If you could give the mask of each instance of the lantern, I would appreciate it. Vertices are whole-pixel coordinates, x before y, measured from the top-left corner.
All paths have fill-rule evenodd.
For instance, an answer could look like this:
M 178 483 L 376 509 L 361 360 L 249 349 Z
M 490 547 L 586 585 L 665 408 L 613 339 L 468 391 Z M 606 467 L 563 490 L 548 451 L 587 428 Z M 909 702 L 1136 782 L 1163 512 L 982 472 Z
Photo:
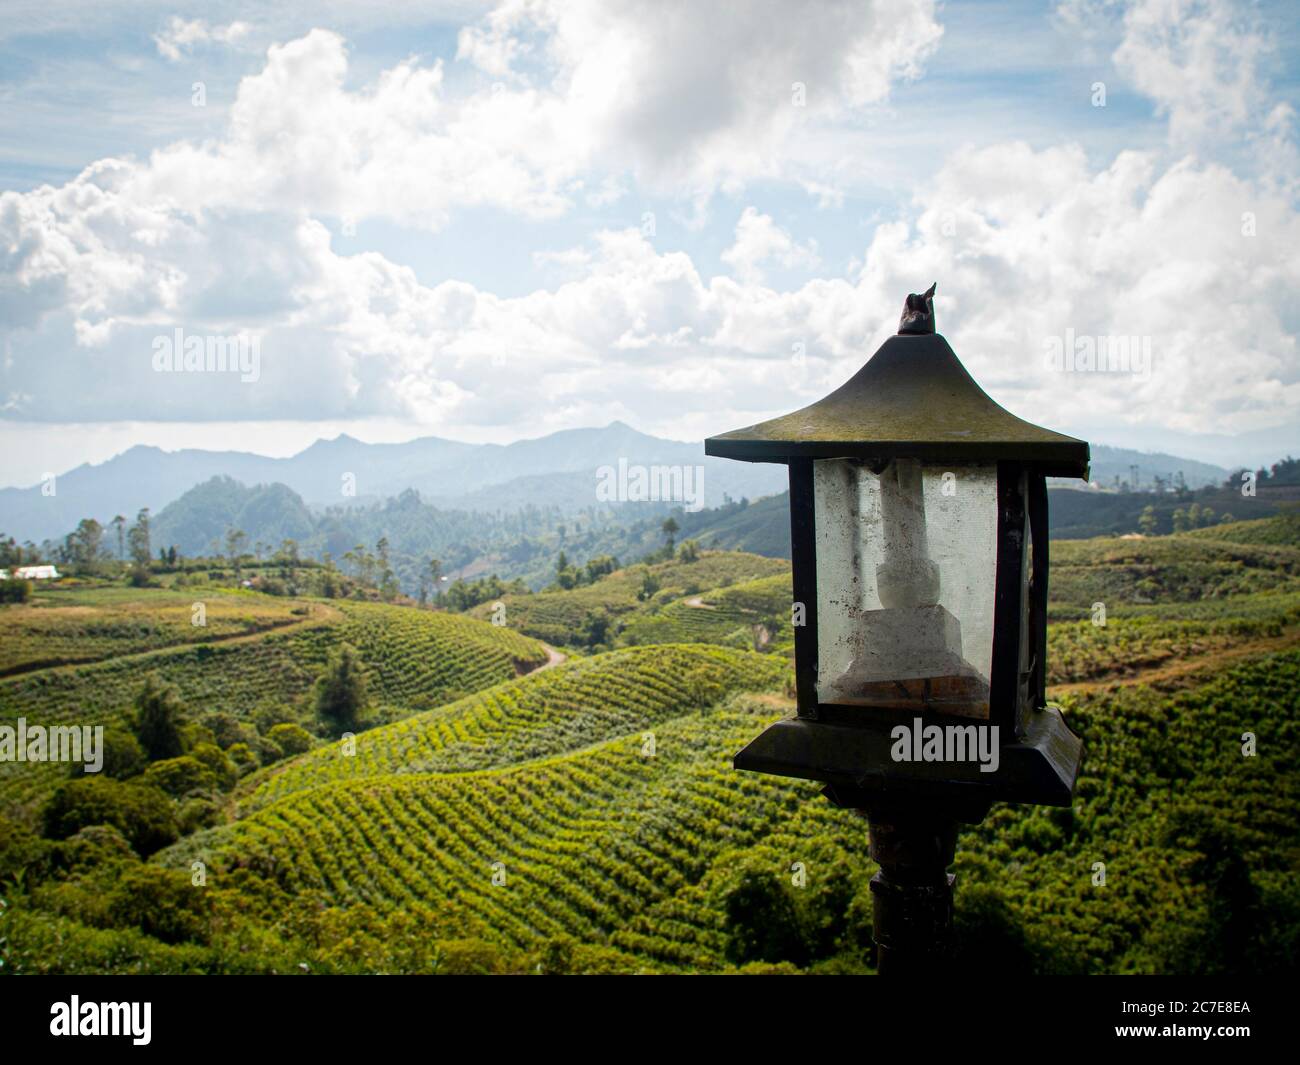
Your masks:
M 770 726 L 735 757 L 736 768 L 822 781 L 831 800 L 854 808 L 943 806 L 963 820 L 978 821 L 993 800 L 1069 805 L 1083 749 L 1056 709 L 1045 704 L 1049 476 L 1088 478 L 1088 443 L 1024 422 L 996 404 L 975 382 L 933 324 L 933 289 L 907 298 L 900 328 L 849 381 L 826 397 L 796 412 L 706 440 L 706 454 L 748 461 L 779 462 L 789 465 L 797 715 Z

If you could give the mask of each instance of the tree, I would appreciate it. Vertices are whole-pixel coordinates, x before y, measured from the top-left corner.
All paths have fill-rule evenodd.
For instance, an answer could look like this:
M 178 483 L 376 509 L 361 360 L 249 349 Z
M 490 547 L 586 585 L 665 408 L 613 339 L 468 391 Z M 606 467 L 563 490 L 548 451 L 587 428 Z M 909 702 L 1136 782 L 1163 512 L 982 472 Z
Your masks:
M 1148 504 L 1143 510 L 1138 521 L 1139 530 L 1146 536 L 1155 535 L 1158 525 L 1158 521 L 1154 506 Z
M 399 589 L 389 558 L 389 542 L 386 536 L 380 538 L 376 546 L 380 578 L 380 590 L 382 598 L 389 600 L 394 598 Z
M 74 532 L 67 537 L 65 543 L 69 559 L 81 573 L 92 574 L 98 572 L 100 562 L 103 556 L 103 529 L 95 519 L 82 519 Z
M 440 583 L 442 571 L 442 561 L 436 558 L 432 558 L 428 563 L 429 577 L 435 601 L 436 603 L 441 597 L 441 590 Z
M 359 727 L 368 704 L 368 699 L 362 661 L 356 650 L 345 643 L 331 656 L 324 673 L 317 679 L 314 689 L 314 708 L 317 719 L 336 735 L 355 730 Z
M 665 536 L 667 557 L 671 558 L 673 554 L 675 542 L 675 535 L 680 530 L 680 526 L 672 516 L 668 516 L 662 524 L 661 529 Z
M 587 611 L 578 631 L 579 642 L 590 649 L 606 642 L 609 634 L 610 618 L 606 610 L 602 609 L 597 611 Z
M 114 517 L 111 523 L 116 533 L 118 548 L 118 561 L 125 561 L 125 534 L 126 518 L 119 514 Z
M 1173 532 L 1180 533 L 1187 531 L 1188 527 L 1188 520 L 1186 511 L 1181 508 L 1177 508 L 1173 513 Z
M 184 743 L 181 730 L 183 722 L 183 709 L 176 689 L 164 683 L 157 674 L 149 674 L 135 700 L 133 730 L 150 762 L 178 757 L 184 753 Z
M 127 540 L 132 558 L 138 568 L 147 571 L 149 567 L 152 555 L 150 540 L 150 510 L 146 507 L 138 512 L 136 522 L 127 533 Z
M 241 578 L 241 564 L 248 535 L 242 529 L 227 529 L 225 537 L 226 552 L 233 566 L 236 582 Z

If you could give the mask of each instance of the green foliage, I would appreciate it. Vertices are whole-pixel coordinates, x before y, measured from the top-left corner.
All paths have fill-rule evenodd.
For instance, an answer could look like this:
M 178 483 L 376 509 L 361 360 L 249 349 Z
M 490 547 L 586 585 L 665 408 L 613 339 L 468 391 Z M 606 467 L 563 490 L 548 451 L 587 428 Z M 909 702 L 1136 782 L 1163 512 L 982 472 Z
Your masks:
M 102 745 L 103 764 L 100 772 L 107 777 L 123 780 L 136 776 L 146 768 L 148 760 L 143 747 L 133 733 L 121 727 L 111 726 L 104 730 Z M 84 773 L 84 766 L 74 764 L 70 769 L 74 777 Z
M 360 728 L 369 701 L 362 664 L 355 649 L 345 644 L 332 655 L 324 673 L 317 680 L 313 694 L 313 706 L 317 720 L 335 736 Z
M 175 758 L 183 754 L 185 746 L 182 736 L 183 708 L 176 688 L 165 683 L 157 673 L 151 673 L 146 678 L 145 683 L 134 701 L 134 727 L 135 735 L 149 760 L 155 761 Z
M 576 646 L 587 614 L 602 612 L 610 618 L 614 632 L 687 593 L 688 586 L 698 589 L 780 575 L 785 576 L 788 600 L 789 562 L 740 553 L 702 551 L 695 562 L 673 561 L 627 567 L 610 573 L 591 584 L 578 585 L 568 591 L 548 591 L 527 595 L 507 595 L 502 598 L 509 625 L 518 631 L 559 646 Z M 488 617 L 489 604 L 474 609 L 475 616 Z M 663 642 L 695 637 L 681 635 Z
M 815 784 L 733 771 L 733 753 L 792 706 L 772 693 L 788 683 L 789 603 L 788 566 L 706 551 L 696 559 L 616 571 L 568 592 L 511 597 L 510 624 L 592 638 L 591 616 L 608 620 L 597 646 L 633 637 L 646 644 L 582 657 L 521 678 L 546 652 L 523 634 L 464 617 L 364 602 L 316 604 L 300 624 L 198 649 L 184 646 L 0 678 L 0 711 L 34 720 L 122 720 L 143 672 L 156 668 L 191 710 L 189 755 L 147 771 L 184 799 L 102 776 L 67 781 L 67 766 L 0 765 L 0 871 L 25 882 L 7 916 L 6 966 L 21 972 L 864 972 L 869 967 L 870 862 L 863 822 L 819 799 Z M 1300 652 L 1261 653 L 1292 638 L 1300 618 L 1295 546 L 1214 539 L 1220 527 L 1185 536 L 1056 547 L 1050 644 L 1054 683 L 1104 678 L 1108 685 L 1057 695 L 1088 748 L 1073 809 L 998 807 L 958 845 L 957 970 L 967 975 L 1113 972 L 1286 973 L 1296 966 L 1300 895 L 1292 884 L 1300 790 Z M 358 734 L 353 757 L 332 744 L 299 752 L 315 680 L 347 646 L 356 647 L 379 726 Z M 1118 683 L 1132 670 L 1204 660 L 1208 668 L 1151 686 Z M 170 844 L 142 865 L 140 792 Z M 766 654 L 743 650 L 757 624 L 775 630 Z M 25 820 L 53 790 L 40 840 Z M 208 888 L 189 884 L 194 860 L 208 867 Z M 1090 624 L 1090 605 L 1107 603 L 1107 625 Z M 1242 732 L 1259 737 L 1256 756 L 1243 757 Z M 647 571 L 663 586 L 640 600 Z M 496 862 L 508 881 L 492 884 Z
M 809 961 L 809 949 L 792 891 L 773 869 L 746 863 L 737 868 L 720 894 L 719 905 L 722 912 L 726 939 L 725 954 L 728 961 L 741 965 L 753 962 L 788 962 L 800 968 Z
M 211 772 L 218 787 L 223 791 L 232 788 L 238 779 L 237 768 L 224 751 L 212 743 L 198 743 L 190 751 L 190 756 L 199 762 Z
M 30 599 L 32 590 L 32 582 L 26 579 L 4 578 L 0 580 L 0 604 L 19 603 L 25 603 Z
M 111 927 L 135 929 L 164 943 L 203 942 L 208 938 L 211 916 L 210 897 L 203 887 L 193 886 L 190 875 L 183 872 L 142 865 L 127 869 L 109 893 L 106 902 L 106 918 Z
M 124 783 L 96 776 L 66 782 L 53 795 L 43 811 L 44 835 L 52 839 L 66 839 L 82 829 L 94 825 L 110 825 L 118 829 L 140 855 L 146 856 L 174 841 L 177 835 L 174 814 L 166 795 L 156 788 L 134 783 Z
M 311 749 L 314 741 L 310 733 L 299 725 L 291 723 L 281 723 L 273 726 L 268 733 L 268 738 L 278 746 L 285 755 L 291 756 L 301 754 Z

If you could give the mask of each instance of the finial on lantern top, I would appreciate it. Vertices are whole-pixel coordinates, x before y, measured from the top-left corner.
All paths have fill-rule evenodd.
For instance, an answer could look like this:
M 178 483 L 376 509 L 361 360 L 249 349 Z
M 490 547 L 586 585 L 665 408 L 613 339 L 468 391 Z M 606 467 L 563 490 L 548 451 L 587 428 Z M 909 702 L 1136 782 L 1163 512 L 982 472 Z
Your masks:
M 898 334 L 934 334 L 935 328 L 933 306 L 933 297 L 937 286 L 936 282 L 923 294 L 910 294 L 906 297 L 905 306 L 900 321 Z

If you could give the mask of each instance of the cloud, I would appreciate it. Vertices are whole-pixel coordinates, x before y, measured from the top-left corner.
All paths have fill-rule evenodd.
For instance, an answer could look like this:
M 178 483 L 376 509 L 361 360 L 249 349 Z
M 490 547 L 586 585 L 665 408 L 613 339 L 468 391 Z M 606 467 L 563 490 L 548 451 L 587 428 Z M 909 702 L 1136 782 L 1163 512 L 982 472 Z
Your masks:
M 730 265 L 739 277 L 747 281 L 758 282 L 762 279 L 761 265 L 767 260 L 775 260 L 787 268 L 815 266 L 819 263 L 815 241 L 804 245 L 797 244 L 787 232 L 779 227 L 768 214 L 760 214 L 754 207 L 747 207 L 737 225 L 734 244 L 721 254 L 722 261 Z
M 893 216 L 866 233 L 855 270 L 769 288 L 764 269 L 822 270 L 814 242 L 786 231 L 755 206 L 741 213 L 719 275 L 638 229 L 602 228 L 577 246 L 537 253 L 536 262 L 556 272 L 549 287 L 511 298 L 454 278 L 432 286 L 377 252 L 341 253 L 322 217 L 384 217 L 431 229 L 468 206 L 550 218 L 586 196 L 611 197 L 669 182 L 685 196 L 768 172 L 785 172 L 793 186 L 827 189 L 771 147 L 802 136 L 788 96 L 765 89 L 805 79 L 813 121 L 832 122 L 887 95 L 891 78 L 909 76 L 938 36 L 930 20 L 875 4 L 860 22 L 883 35 L 873 46 L 829 4 L 799 29 L 728 10 L 692 32 L 632 8 L 505 4 L 460 42 L 459 53 L 502 85 L 448 94 L 442 63 L 399 62 L 364 87 L 351 86 L 344 39 L 321 29 L 269 50 L 264 68 L 241 82 L 224 135 L 208 143 L 176 143 L 144 159 L 102 159 L 62 186 L 0 194 L 0 317 L 9 325 L 0 409 L 32 421 L 399 418 L 443 433 L 497 426 L 509 437 L 619 418 L 686 436 L 734 426 L 815 398 L 842 382 L 895 327 L 903 296 L 938 280 L 938 324 L 983 386 L 1017 413 L 1065 428 L 1140 426 L 1227 433 L 1294 423 L 1300 413 L 1300 364 L 1296 351 L 1300 232 L 1285 150 L 1259 160 L 1251 173 L 1180 151 L 1126 151 L 1096 162 L 1079 145 L 975 144 L 960 146 Z M 178 326 L 197 334 L 257 336 L 263 356 L 259 381 L 152 372 L 151 339 Z M 1047 341 L 1065 334 L 1149 336 L 1156 364 L 1150 376 L 1054 373 L 1044 362 Z M 1148 90 L 1157 97 L 1205 65 L 1204 52 L 1142 29 L 1125 47 L 1132 63 L 1155 50 Z M 1209 136 L 1237 105 L 1197 104 L 1180 120 L 1169 96 L 1169 121 Z M 1290 146 L 1287 116 L 1266 108 L 1261 133 Z
M 160 54 L 169 61 L 176 62 L 185 54 L 192 52 L 196 45 L 214 43 L 234 44 L 248 35 L 251 26 L 241 21 L 234 21 L 224 26 L 212 26 L 202 19 L 187 20 L 173 15 L 164 30 L 154 35 L 153 39 Z
M 447 92 L 443 61 L 403 60 L 365 87 L 351 88 L 344 38 L 323 28 L 269 49 L 263 70 L 241 80 L 223 138 L 200 144 L 183 142 L 157 152 L 140 178 L 142 198 L 172 202 L 192 210 L 245 204 L 366 219 L 375 216 L 436 231 L 456 209 L 484 206 L 542 219 L 569 211 L 581 196 L 596 207 L 619 196 L 626 176 L 645 189 L 704 202 L 716 191 L 763 177 L 814 187 L 821 202 L 834 202 L 837 192 L 818 183 L 826 130 L 887 99 L 893 82 L 917 76 L 941 34 L 930 0 L 839 0 L 798 8 L 779 0 L 704 9 L 691 4 L 507 2 L 459 35 L 456 59 L 491 76 L 492 82 L 458 79 L 456 93 Z M 202 42 L 238 40 L 249 32 L 242 21 L 221 27 L 175 18 L 155 39 L 161 53 L 173 60 Z
M 686 186 L 705 192 L 726 182 L 776 174 L 799 160 L 789 149 L 806 125 L 841 120 L 846 114 L 885 101 L 895 81 L 917 77 L 942 34 L 932 3 L 906 0 L 848 0 L 793 6 L 781 0 L 701 7 L 681 0 L 651 5 L 625 0 L 509 2 L 497 7 L 483 25 L 462 32 L 460 53 L 494 76 L 517 75 L 547 85 L 565 119 L 591 136 L 593 153 L 627 161 L 643 185 Z

